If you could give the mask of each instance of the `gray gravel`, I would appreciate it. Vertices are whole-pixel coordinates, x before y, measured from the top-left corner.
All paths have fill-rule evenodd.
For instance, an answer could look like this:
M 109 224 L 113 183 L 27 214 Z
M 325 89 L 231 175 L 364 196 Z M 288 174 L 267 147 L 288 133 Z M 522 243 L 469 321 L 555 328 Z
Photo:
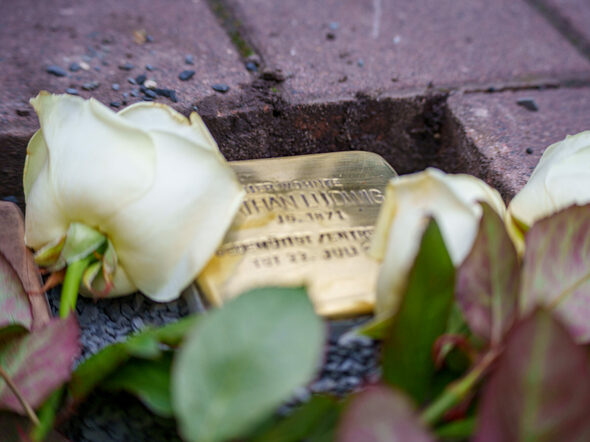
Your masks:
M 75 417 L 63 425 L 61 429 L 68 438 L 75 442 L 177 441 L 175 421 L 154 416 L 134 397 L 124 394 L 115 395 L 98 390 L 80 406 Z M 107 345 L 124 339 L 131 333 L 136 332 L 149 325 L 157 326 L 174 321 L 190 313 L 187 301 L 182 298 L 174 302 L 163 304 L 153 302 L 138 293 L 127 297 L 100 300 L 96 302 L 91 299 L 80 297 L 77 304 L 77 312 L 81 329 L 82 355 L 78 363 Z M 326 348 L 324 363 L 317 380 L 295 392 L 294 397 L 276 412 L 280 415 L 287 415 L 297 406 L 307 401 L 313 393 L 329 393 L 339 396 L 358 390 L 368 382 L 376 380 L 379 376 L 377 342 L 364 338 L 347 339 L 344 332 L 368 319 L 364 317 L 352 320 L 330 321 L 330 338 Z M 53 314 L 57 314 L 59 302 L 59 290 L 52 290 L 48 295 Z

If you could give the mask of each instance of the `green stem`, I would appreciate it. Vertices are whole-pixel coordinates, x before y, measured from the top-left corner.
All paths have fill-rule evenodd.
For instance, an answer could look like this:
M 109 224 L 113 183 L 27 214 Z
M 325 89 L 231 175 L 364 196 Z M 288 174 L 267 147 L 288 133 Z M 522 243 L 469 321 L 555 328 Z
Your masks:
M 420 419 L 423 423 L 429 426 L 435 425 L 444 415 L 449 410 L 460 403 L 471 391 L 483 376 L 487 369 L 496 358 L 498 354 L 495 350 L 489 350 L 475 367 L 462 378 L 454 382 L 447 387 L 438 398 L 433 401 L 421 414 Z
M 69 264 L 67 268 L 65 278 L 63 283 L 60 304 L 60 318 L 65 318 L 69 316 L 70 312 L 75 310 L 80 285 L 85 269 L 96 259 L 92 254 L 87 257 Z

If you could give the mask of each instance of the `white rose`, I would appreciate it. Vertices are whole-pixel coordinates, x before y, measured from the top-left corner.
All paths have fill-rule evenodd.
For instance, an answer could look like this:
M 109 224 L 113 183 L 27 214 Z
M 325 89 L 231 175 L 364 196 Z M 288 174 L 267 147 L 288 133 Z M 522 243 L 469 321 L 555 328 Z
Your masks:
M 28 143 L 24 175 L 24 186 L 26 202 L 26 244 L 37 251 L 37 260 L 55 270 L 92 253 L 96 253 L 100 260 L 86 270 L 85 281 L 98 290 L 110 287 L 109 296 L 127 294 L 138 289 L 151 298 L 162 302 L 172 300 L 194 279 L 218 247 L 242 200 L 242 188 L 200 117 L 193 112 L 189 120 L 167 106 L 154 103 L 138 103 L 116 113 L 94 99 L 87 100 L 69 95 L 53 95 L 42 91 L 31 103 L 37 112 L 41 126 Z
M 394 313 L 406 287 L 409 272 L 417 255 L 421 240 L 429 218 L 433 217 L 438 225 L 453 263 L 458 266 L 470 251 L 477 232 L 482 211 L 479 201 L 487 202 L 502 217 L 505 212 L 505 206 L 499 193 L 482 181 L 472 176 L 463 174 L 453 175 L 429 167 L 424 171 L 394 178 L 389 182 L 386 191 L 386 197 L 380 212 L 372 242 L 371 255 L 382 261 L 377 284 L 377 297 L 375 313 L 378 319 L 383 319 Z
M 512 233 L 517 233 L 522 238 L 528 229 L 538 220 L 574 204 L 582 205 L 590 202 L 590 131 L 585 131 L 573 136 L 568 136 L 563 140 L 548 147 L 543 154 L 527 183 L 523 188 L 511 201 L 508 208 L 509 221 Z

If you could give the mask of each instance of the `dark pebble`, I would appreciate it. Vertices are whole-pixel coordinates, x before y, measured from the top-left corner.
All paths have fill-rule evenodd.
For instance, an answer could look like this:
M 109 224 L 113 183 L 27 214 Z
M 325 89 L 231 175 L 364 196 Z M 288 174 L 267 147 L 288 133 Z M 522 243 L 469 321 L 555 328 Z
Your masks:
M 169 98 L 172 92 L 174 92 L 174 91 L 170 89 L 156 88 L 152 90 L 157 94 L 157 95 Z
M 128 71 L 132 70 L 134 67 L 134 65 L 128 62 L 125 63 L 120 65 L 119 64 L 119 69 L 123 70 Z
M 143 101 L 154 101 L 154 99 L 146 95 L 142 97 Z
M 140 85 L 144 85 L 142 84 L 147 80 L 147 76 L 144 74 L 139 74 L 135 79 L 136 83 Z
M 15 196 L 9 195 L 1 198 L 3 199 L 1 200 L 8 202 L 14 203 L 16 204 L 18 203 L 18 199 Z
M 517 105 L 521 106 L 530 111 L 538 111 L 538 107 L 534 99 L 530 98 L 521 98 L 517 100 Z
M 154 41 L 154 37 L 148 34 L 147 36 L 146 34 L 146 43 L 153 43 Z
M 50 65 L 52 66 L 47 67 L 46 72 L 55 76 L 59 77 L 63 77 L 67 75 L 67 73 L 64 69 L 60 67 L 55 65 Z
M 533 153 L 533 149 L 529 147 L 529 148 L 526 149 L 526 153 L 528 154 L 532 154 Z
M 338 78 L 338 82 L 342 83 L 347 81 L 348 79 L 347 75 L 344 75 Z
M 147 89 L 143 91 L 146 96 L 152 99 L 154 99 L 158 96 L 157 95 L 153 90 Z
M 193 105 L 192 108 L 193 111 L 198 112 L 199 112 L 199 109 L 197 105 Z
M 117 101 L 111 101 L 110 104 L 111 107 L 115 108 L 119 108 L 121 106 L 121 102 Z
M 128 77 L 127 81 L 131 84 L 134 85 L 138 84 L 137 83 L 136 80 L 132 77 Z
M 135 89 L 130 92 L 131 96 L 135 97 L 139 97 L 140 93 L 139 94 L 139 90 Z
M 357 61 L 357 65 L 362 68 L 363 66 L 364 68 L 364 60 L 360 59 Z
M 285 75 L 284 75 L 280 69 L 276 70 L 264 70 L 261 74 L 262 79 L 279 83 L 285 81 L 286 79 Z
M 120 90 L 120 85 L 117 83 L 113 83 L 111 87 L 112 89 L 112 90 L 116 91 Z
M 217 92 L 224 93 L 228 92 L 230 88 L 227 84 L 221 83 L 220 84 L 216 84 L 212 85 L 212 89 Z
M 69 67 L 69 70 L 72 72 L 76 72 L 81 70 L 82 69 L 78 62 L 72 62 Z
M 94 69 L 96 72 L 100 72 L 101 70 L 100 66 L 95 66 Z
M 74 88 L 67 88 L 66 91 L 67 94 L 76 95 L 78 95 L 78 90 Z
M 258 67 L 255 62 L 249 61 L 245 63 L 245 65 L 246 69 L 251 72 L 256 72 L 258 71 Z
M 335 40 L 336 36 L 333 32 L 328 32 L 326 35 L 326 39 L 329 40 Z
M 189 65 L 193 65 L 194 64 L 194 60 L 192 55 L 186 55 L 185 59 L 185 63 Z
M 16 111 L 15 111 L 18 116 L 25 117 L 30 115 L 30 111 L 27 109 L 16 109 Z
M 185 70 L 181 72 L 178 77 L 181 81 L 185 81 L 189 80 L 194 76 L 195 72 L 196 71 L 190 70 Z
M 92 91 L 96 89 L 100 86 L 100 83 L 96 81 L 91 81 L 93 82 L 89 82 L 82 85 L 82 89 L 86 90 L 87 91 Z
M 152 64 L 148 64 L 145 66 L 146 70 L 151 71 L 153 71 L 155 69 L 154 66 L 150 65 Z

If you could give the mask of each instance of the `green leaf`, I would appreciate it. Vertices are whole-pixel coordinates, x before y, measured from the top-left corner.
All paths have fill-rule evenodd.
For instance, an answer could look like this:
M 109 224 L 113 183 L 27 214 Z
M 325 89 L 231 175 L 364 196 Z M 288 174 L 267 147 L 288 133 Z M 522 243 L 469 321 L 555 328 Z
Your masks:
M 315 396 L 292 413 L 292 414 L 265 431 L 252 437 L 252 442 L 273 442 L 277 441 L 286 442 L 297 442 L 303 440 L 309 441 L 318 440 L 333 440 L 333 436 L 325 439 L 325 435 L 331 436 L 334 429 L 342 406 L 332 397 L 319 395 Z
M 556 312 L 557 316 L 563 320 L 576 340 L 581 343 L 590 342 L 590 263 L 590 205 L 574 206 L 557 213 L 534 224 L 527 234 L 523 265 L 520 304 L 523 315 L 532 311 L 538 304 Z
M 520 271 L 517 252 L 505 228 L 504 223 L 497 213 L 487 204 L 481 203 L 483 211 L 478 232 L 471 251 L 457 271 L 455 294 L 457 301 L 470 328 L 475 334 L 485 339 L 494 346 L 499 345 L 504 334 L 513 323 L 516 313 Z
M 316 315 L 304 289 L 298 288 L 261 288 L 241 295 L 221 308 L 205 316 L 192 331 L 173 364 L 172 398 L 181 433 L 187 440 L 210 441 L 227 440 L 249 431 L 291 395 L 296 388 L 310 381 L 318 368 L 324 341 L 324 324 Z
M 74 372 L 68 387 L 71 397 L 76 401 L 82 400 L 98 385 L 108 376 L 133 357 L 148 359 L 158 359 L 162 354 L 162 344 L 174 347 L 179 345 L 190 328 L 194 326 L 200 318 L 199 316 L 191 316 L 158 328 L 144 330 L 140 333 L 130 337 L 126 341 L 117 343 L 106 347 L 80 364 Z
M 32 320 L 31 306 L 28 297 L 18 276 L 12 267 L 0 252 L 0 329 L 9 326 L 21 326 L 26 329 L 31 328 Z
M 480 405 L 476 441 L 483 442 L 496 441 L 590 441 L 590 420 L 587 415 L 590 408 L 590 367 L 585 349 L 575 343 L 564 326 L 557 321 L 546 310 L 537 310 L 532 315 L 516 325 L 507 336 L 504 350 L 486 387 Z
M 394 317 L 383 351 L 383 379 L 410 395 L 418 403 L 422 403 L 429 395 L 435 370 L 432 354 L 433 346 L 438 336 L 445 332 L 453 301 L 454 277 L 454 268 L 451 260 L 436 222 L 432 219 L 425 231 L 417 257 L 409 275 L 408 285 L 398 310 Z
M 369 388 L 355 396 L 343 414 L 336 438 L 337 442 L 357 442 L 361 441 L 382 442 L 402 441 L 423 442 L 435 441 L 419 421 L 409 400 L 400 393 L 384 385 Z
M 155 360 L 145 360 L 134 358 L 130 360 L 112 374 L 102 383 L 101 387 L 111 391 L 123 390 L 135 395 L 154 413 L 164 417 L 172 417 L 173 413 L 170 395 L 170 373 L 172 361 L 172 352 L 165 352 L 161 357 Z
M 21 337 L 0 343 L 0 365 L 4 368 L 23 396 L 32 407 L 37 407 L 56 388 L 66 381 L 70 376 L 72 365 L 75 359 L 80 354 L 80 346 L 78 341 L 79 330 L 76 318 L 72 316 L 64 320 L 54 319 L 46 326 Z M 0 379 L 0 408 L 23 412 L 22 406 L 4 381 Z
M 388 334 L 388 332 L 391 327 L 392 321 L 392 317 L 387 317 L 380 319 L 373 319 L 367 323 L 362 325 L 357 329 L 350 332 L 349 336 L 358 335 L 369 337 L 376 340 L 381 340 L 385 338 Z
M 453 441 L 461 441 L 468 440 L 474 433 L 476 426 L 476 421 L 475 417 L 471 416 L 463 419 L 450 422 L 438 427 L 435 432 L 438 439 L 446 441 L 452 440 Z

